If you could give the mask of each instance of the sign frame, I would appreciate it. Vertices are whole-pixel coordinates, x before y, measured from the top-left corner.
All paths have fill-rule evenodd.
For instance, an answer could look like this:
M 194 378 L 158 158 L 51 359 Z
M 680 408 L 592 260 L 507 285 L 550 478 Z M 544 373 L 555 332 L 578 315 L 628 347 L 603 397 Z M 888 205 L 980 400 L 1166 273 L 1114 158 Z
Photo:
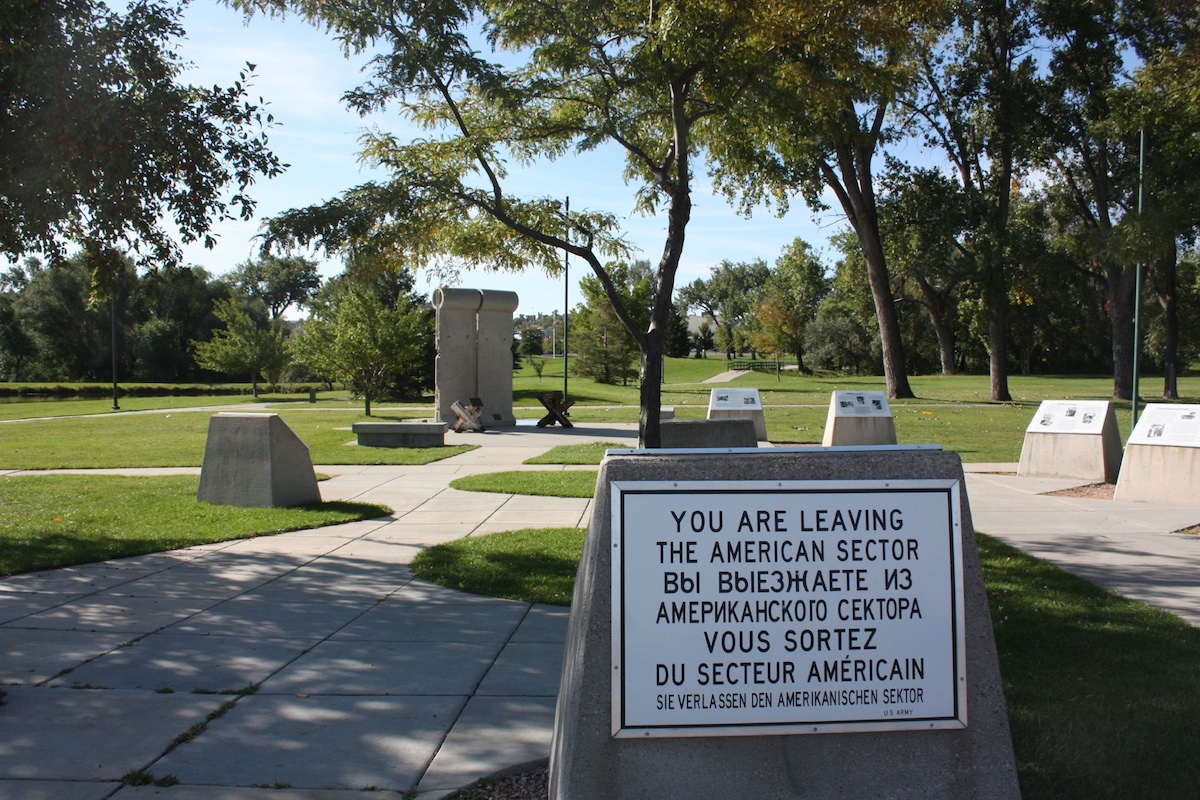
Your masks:
M 610 485 L 611 515 L 611 581 L 612 737 L 619 738 L 742 736 L 963 729 L 967 726 L 967 670 L 963 528 L 959 479 L 904 479 L 900 480 L 694 481 L 613 481 Z M 931 541 L 923 541 L 921 547 L 946 548 L 935 552 L 933 569 L 945 567 L 945 585 L 929 584 L 946 606 L 938 609 L 946 618 L 929 626 L 938 627 L 932 640 L 940 650 L 934 672 L 942 675 L 942 685 L 930 687 L 937 690 L 937 711 L 923 715 L 909 711 L 905 716 L 887 717 L 882 712 L 860 716 L 840 714 L 836 703 L 831 715 L 801 711 L 781 718 L 772 711 L 771 720 L 742 715 L 734 721 L 678 721 L 668 712 L 659 719 L 649 719 L 655 712 L 630 711 L 629 696 L 646 694 L 647 679 L 631 680 L 633 661 L 645 667 L 645 653 L 637 648 L 670 647 L 651 636 L 629 641 L 626 614 L 644 610 L 648 581 L 644 579 L 645 561 L 626 562 L 646 555 L 647 543 L 635 520 L 627 516 L 645 513 L 644 505 L 662 497 L 739 499 L 733 505 L 751 498 L 770 498 L 794 505 L 830 497 L 903 498 L 907 508 L 916 508 L 931 501 L 936 504 L 924 513 L 931 519 L 942 520 L 944 500 L 945 528 L 938 522 Z M 897 635 L 885 630 L 885 637 Z

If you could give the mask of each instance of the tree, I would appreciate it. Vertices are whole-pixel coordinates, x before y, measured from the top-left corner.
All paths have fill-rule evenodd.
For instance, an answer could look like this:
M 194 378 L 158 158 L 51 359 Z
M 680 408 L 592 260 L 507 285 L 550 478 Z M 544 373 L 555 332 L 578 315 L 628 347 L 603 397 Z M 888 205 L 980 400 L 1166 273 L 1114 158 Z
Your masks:
M 678 303 L 672 307 L 669 320 L 669 326 L 664 345 L 665 356 L 675 358 L 686 358 L 692 350 L 692 343 L 687 320 Z
M 251 217 L 255 202 L 245 193 L 258 175 L 275 176 L 285 168 L 269 150 L 265 130 L 273 121 L 260 104 L 246 99 L 252 64 L 231 87 L 206 89 L 177 82 L 184 68 L 173 43 L 184 35 L 179 5 L 136 0 L 121 14 L 96 0 L 42 0 L 5 3 L 0 14 L 0 172 L 0 250 L 15 258 L 35 250 L 62 257 L 69 242 L 138 252 L 149 263 L 177 262 L 180 252 L 169 230 L 175 228 L 185 241 L 213 242 L 213 225 L 223 219 Z M 107 276 L 97 276 L 96 286 L 107 285 Z
M 1126 42 L 1119 27 L 1117 2 L 1088 4 L 1075 1 L 1050 4 L 1041 9 L 1041 32 L 1049 43 L 1051 56 L 1047 115 L 1055 122 L 1043 156 L 1052 181 L 1050 197 L 1056 211 L 1060 246 L 1078 268 L 1090 276 L 1103 290 L 1111 328 L 1114 399 L 1132 399 L 1134 330 L 1133 315 L 1137 285 L 1136 255 L 1131 252 L 1127 235 L 1136 211 L 1138 129 L 1117 101 L 1119 84 L 1123 83 Z
M 572 321 L 574 359 L 571 364 L 577 374 L 605 383 L 627 382 L 638 375 L 636 367 L 639 347 L 615 313 L 601 284 L 595 277 L 586 276 L 580 280 L 580 288 L 584 295 L 584 302 L 577 308 Z M 638 261 L 631 263 L 613 262 L 606 265 L 606 270 L 612 277 L 617 294 L 622 304 L 631 311 L 639 325 L 652 313 L 654 280 L 647 261 Z
M 884 143 L 896 135 L 887 123 L 895 98 L 910 89 L 914 79 L 913 65 L 941 16 L 942 3 L 914 0 L 884 4 L 858 4 L 840 11 L 852 14 L 849 20 L 839 18 L 836 12 L 826 18 L 844 27 L 829 27 L 818 41 L 780 41 L 772 51 L 774 62 L 749 89 L 755 101 L 707 141 L 719 159 L 718 185 L 747 210 L 765 200 L 774 200 L 783 212 L 791 196 L 799 193 L 812 208 L 825 208 L 821 196 L 826 188 L 833 193 L 856 236 L 865 261 L 879 332 L 888 395 L 893 398 L 912 397 L 898 316 L 890 289 L 892 285 L 878 224 L 875 189 L 874 161 Z M 829 3 L 800 4 L 807 13 L 828 13 Z M 788 17 L 779 14 L 773 22 L 780 27 L 788 25 Z
M 1200 167 L 1200 145 L 1195 134 L 1200 128 L 1200 32 L 1195 23 L 1194 4 L 1166 0 L 1150 0 L 1151 14 L 1144 14 L 1140 6 L 1124 14 L 1141 64 L 1132 77 L 1131 85 L 1117 98 L 1128 107 L 1124 113 L 1140 123 L 1139 152 L 1142 178 L 1136 222 L 1138 259 L 1152 268 L 1150 285 L 1162 309 L 1160 347 L 1164 381 L 1162 397 L 1170 401 L 1179 399 L 1177 380 L 1181 365 L 1181 341 L 1185 339 L 1179 311 L 1182 298 L 1193 299 L 1187 283 L 1178 281 L 1181 250 L 1192 247 L 1200 230 L 1200 197 L 1194 190 L 1191 178 Z
M 227 277 L 246 296 L 260 300 L 264 303 L 272 319 L 278 319 L 291 307 L 302 308 L 314 298 L 322 283 L 318 270 L 318 261 L 294 255 L 278 256 L 267 254 L 239 264 Z
M 802 372 L 808 371 L 804 363 L 804 337 L 806 325 L 815 319 L 820 303 L 830 290 L 830 282 L 825 273 L 825 268 L 818 256 L 806 242 L 798 238 L 785 248 L 775 263 L 775 267 L 757 294 L 755 314 L 759 323 L 754 338 L 757 349 L 769 352 L 788 353 L 795 356 L 798 369 Z
M 924 124 L 927 144 L 947 156 L 960 196 L 959 205 L 968 222 L 956 244 L 980 293 L 988 316 L 987 341 L 992 400 L 1010 400 L 1007 367 L 1007 319 L 1012 264 L 1009 224 L 1013 185 L 1021 172 L 1028 169 L 1041 134 L 1037 128 L 1043 91 L 1032 52 L 1036 35 L 1035 4 L 1032 0 L 987 0 L 983 2 L 955 2 L 952 19 L 941 46 L 921 58 L 922 90 L 909 107 Z
M 601 304 L 580 306 L 572 317 L 572 357 L 571 366 L 575 374 L 607 384 L 627 384 L 630 379 L 638 376 L 637 363 L 638 351 L 637 347 L 609 304 L 605 302 Z
M 726 351 L 728 357 L 741 339 L 740 326 L 753 307 L 753 297 L 767 281 L 770 271 L 766 263 L 759 258 L 751 262 L 737 263 L 725 260 L 710 270 L 710 278 L 696 280 L 682 288 L 679 293 L 679 300 L 689 308 L 698 310 L 710 318 L 716 329 L 716 343 Z
M 244 301 L 229 297 L 216 303 L 215 314 L 225 327 L 214 332 L 212 338 L 207 341 L 195 343 L 196 360 L 201 367 L 225 374 L 247 376 L 251 380 L 253 397 L 258 397 L 258 377 L 271 373 L 278 373 L 286 362 L 287 356 L 283 326 L 279 322 L 265 319 L 266 311 L 260 304 L 261 314 L 255 315 Z
M 30 273 L 27 287 L 13 298 L 13 310 L 18 324 L 32 342 L 37 353 L 26 363 L 27 379 L 89 381 L 102 380 L 110 374 L 112 358 L 110 306 L 96 304 L 92 289 L 91 269 L 85 253 L 78 253 L 63 261 L 52 262 L 47 266 Z M 123 310 L 130 305 L 124 301 L 132 285 L 132 280 L 120 280 L 118 284 L 122 299 L 117 308 Z M 119 342 L 130 325 L 122 312 L 118 317 Z M 118 265 L 128 270 L 126 278 L 131 277 L 132 265 L 123 259 Z
M 533 357 L 542 355 L 544 351 L 543 332 L 541 328 L 536 326 L 526 326 L 521 331 L 520 343 L 518 347 L 520 355 L 527 357 L 532 364 Z
M 15 309 L 15 296 L 3 292 L 0 296 L 0 380 L 20 381 L 24 379 L 26 366 L 36 354 L 36 349 L 32 339 L 22 326 Z
M 697 331 L 693 338 L 693 346 L 696 352 L 696 358 L 707 358 L 707 352 L 715 348 L 716 344 L 715 337 L 712 331 L 711 325 L 706 321 L 702 321 L 698 327 Z
M 209 340 L 220 322 L 214 313 L 215 302 L 230 297 L 231 287 L 223 281 L 212 281 L 206 271 L 199 267 L 166 265 L 142 274 L 137 291 L 140 314 L 133 328 L 132 335 L 135 343 L 136 365 L 134 373 L 140 380 L 157 381 L 196 380 L 198 370 L 192 343 Z
M 336 34 L 350 52 L 377 51 L 369 81 L 347 95 L 351 107 L 368 112 L 396 106 L 430 134 L 407 144 L 384 132 L 365 136 L 364 160 L 391 173 L 387 180 L 360 186 L 325 204 L 282 214 L 268 225 L 268 246 L 313 242 L 329 250 L 372 243 L 405 248 L 411 264 L 450 256 L 472 265 L 517 269 L 538 265 L 554 276 L 561 269 L 561 250 L 588 263 L 623 326 L 638 344 L 641 358 L 640 437 L 644 447 L 659 445 L 663 341 L 692 205 L 691 187 L 706 129 L 717 129 L 744 111 L 748 91 L 781 43 L 818 44 L 834 32 L 843 33 L 870 13 L 851 2 L 813 4 L 782 1 L 761 5 L 727 0 L 700 3 L 569 0 L 551 5 L 534 0 L 456 1 L 394 0 L 366 5 L 349 0 L 235 0 L 241 7 L 281 13 L 290 8 Z M 626 153 L 626 178 L 636 183 L 639 209 L 664 211 L 667 227 L 662 255 L 655 266 L 655 303 L 646 327 L 639 327 L 619 296 L 602 260 L 627 254 L 613 215 L 591 212 L 567 214 L 558 199 L 516 199 L 505 192 L 505 153 L 518 163 L 602 146 L 617 145 Z M 489 61 L 476 51 L 469 36 L 477 19 L 492 47 L 518 53 L 518 66 Z
M 420 309 L 404 303 L 394 307 L 387 306 L 375 290 L 348 281 L 339 285 L 327 304 L 322 304 L 304 324 L 300 335 L 293 340 L 291 350 L 297 361 L 334 381 L 344 382 L 363 395 L 365 416 L 371 416 L 371 400 L 388 386 L 391 374 L 416 369 L 424 351 L 425 340 L 430 338 L 429 319 Z
M 915 298 L 926 311 L 937 339 L 941 374 L 953 374 L 956 369 L 960 304 L 970 276 L 977 273 L 968 255 L 970 233 L 967 196 L 960 186 L 937 170 L 908 168 L 894 163 L 884 181 L 886 191 L 879 204 L 880 228 L 885 240 L 888 259 L 898 278 L 916 287 Z M 992 368 L 993 388 L 1006 384 L 1007 369 Z M 983 337 L 991 352 L 996 350 L 997 341 L 989 334 Z M 995 309 L 988 304 L 989 332 L 996 317 Z M 1006 296 L 1002 302 L 1006 309 L 1009 302 Z

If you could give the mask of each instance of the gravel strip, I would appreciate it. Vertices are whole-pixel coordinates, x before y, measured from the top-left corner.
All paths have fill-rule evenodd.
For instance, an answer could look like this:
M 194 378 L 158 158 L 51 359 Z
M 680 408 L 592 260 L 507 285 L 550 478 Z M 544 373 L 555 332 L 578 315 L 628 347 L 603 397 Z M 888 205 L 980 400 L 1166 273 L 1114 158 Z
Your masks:
M 548 800 L 548 767 L 542 766 L 483 779 L 451 796 L 446 800 Z

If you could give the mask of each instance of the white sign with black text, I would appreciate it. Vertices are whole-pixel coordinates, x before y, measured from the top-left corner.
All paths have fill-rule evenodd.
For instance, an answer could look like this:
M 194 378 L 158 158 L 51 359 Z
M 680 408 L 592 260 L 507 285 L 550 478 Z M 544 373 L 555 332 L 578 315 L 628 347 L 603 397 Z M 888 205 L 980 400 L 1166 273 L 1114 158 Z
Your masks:
M 963 728 L 967 721 L 961 515 L 958 480 L 891 480 L 887 481 L 645 481 L 612 483 L 612 596 L 613 736 L 622 737 L 747 735 Z
M 1170 404 L 1158 404 L 1146 405 L 1127 444 L 1185 447 L 1200 447 L 1200 405 Z
M 831 405 L 835 416 L 874 417 L 890 417 L 891 413 L 885 393 L 876 391 L 859 392 L 851 391 L 833 391 L 831 398 Z
M 714 389 L 710 391 L 709 411 L 755 410 L 762 411 L 762 406 L 758 389 L 738 389 L 726 388 L 724 389 Z
M 1084 401 L 1046 400 L 1041 403 L 1036 413 L 1026 429 L 1026 433 L 1043 433 L 1102 434 L 1109 407 L 1109 401 Z

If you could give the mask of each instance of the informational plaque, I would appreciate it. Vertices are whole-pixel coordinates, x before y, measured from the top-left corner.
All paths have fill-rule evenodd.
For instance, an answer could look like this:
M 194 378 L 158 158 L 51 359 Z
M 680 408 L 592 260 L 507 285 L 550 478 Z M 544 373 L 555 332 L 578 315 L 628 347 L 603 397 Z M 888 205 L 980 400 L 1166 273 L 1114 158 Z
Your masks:
M 1108 401 L 1082 401 L 1046 400 L 1041 403 L 1036 413 L 1027 427 L 1026 433 L 1062 433 L 1099 435 L 1103 433 L 1104 424 L 1110 405 Z
M 964 728 L 967 722 L 961 513 L 958 480 L 890 480 L 886 481 L 614 481 L 612 485 L 612 612 L 613 736 L 620 737 L 717 736 Z
M 885 393 L 874 391 L 865 392 L 845 391 L 833 391 L 831 399 L 831 410 L 834 416 L 867 416 L 890 417 L 891 413 Z
M 763 411 L 758 389 L 746 389 L 724 388 L 722 389 L 711 389 L 708 411 Z
M 1142 412 L 1128 443 L 1132 445 L 1151 445 L 1200 448 L 1200 405 L 1166 404 L 1148 404 Z

